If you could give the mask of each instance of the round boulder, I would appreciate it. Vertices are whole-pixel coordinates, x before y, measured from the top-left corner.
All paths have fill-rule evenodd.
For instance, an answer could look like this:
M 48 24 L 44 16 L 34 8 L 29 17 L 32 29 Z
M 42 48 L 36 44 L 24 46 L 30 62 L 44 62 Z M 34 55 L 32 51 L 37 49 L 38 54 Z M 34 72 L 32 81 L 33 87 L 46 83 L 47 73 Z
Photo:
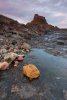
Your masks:
M 26 49 L 31 49 L 31 46 L 27 43 L 24 42 L 22 46 L 21 47 L 21 48 Z
M 33 79 L 39 77 L 40 76 L 40 72 L 36 66 L 32 64 L 30 64 L 23 66 L 23 67 L 22 71 L 23 69 L 23 74 L 27 76 L 29 79 Z

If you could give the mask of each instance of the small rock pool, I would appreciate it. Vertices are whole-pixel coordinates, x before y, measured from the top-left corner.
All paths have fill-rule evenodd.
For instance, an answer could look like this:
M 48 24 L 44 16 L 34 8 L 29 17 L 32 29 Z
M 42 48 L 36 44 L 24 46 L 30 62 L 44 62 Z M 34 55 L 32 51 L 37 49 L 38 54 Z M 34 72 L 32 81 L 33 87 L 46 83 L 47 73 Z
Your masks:
M 31 50 L 31 52 L 26 55 L 23 62 L 21 62 L 17 68 L 13 68 L 13 67 L 6 71 L 1 71 L 0 74 L 0 100 L 67 100 L 67 59 L 61 57 L 57 57 L 52 55 L 45 52 L 45 50 L 41 49 L 37 49 L 35 48 Z M 34 80 L 30 81 L 23 75 L 22 70 L 21 70 L 24 64 L 28 64 L 29 63 L 36 65 L 39 70 L 40 70 L 41 74 L 39 78 Z

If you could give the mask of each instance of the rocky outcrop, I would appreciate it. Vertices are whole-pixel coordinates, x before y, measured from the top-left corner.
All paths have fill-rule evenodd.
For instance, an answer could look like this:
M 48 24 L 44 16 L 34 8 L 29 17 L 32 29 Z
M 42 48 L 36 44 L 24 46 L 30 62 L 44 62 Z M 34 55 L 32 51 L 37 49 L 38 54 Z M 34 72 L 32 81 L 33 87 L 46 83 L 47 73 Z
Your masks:
M 46 17 L 41 16 L 37 14 L 35 14 L 33 20 L 32 19 L 31 24 L 35 24 L 33 25 L 38 24 L 48 24 L 45 18 Z
M 57 27 L 55 27 L 47 23 L 46 19 L 44 19 L 46 18 L 37 14 L 35 14 L 33 20 L 29 23 L 27 24 L 28 28 L 35 32 L 35 33 L 39 34 L 43 34 L 44 33 L 45 34 L 49 31 L 54 31 L 60 29 Z

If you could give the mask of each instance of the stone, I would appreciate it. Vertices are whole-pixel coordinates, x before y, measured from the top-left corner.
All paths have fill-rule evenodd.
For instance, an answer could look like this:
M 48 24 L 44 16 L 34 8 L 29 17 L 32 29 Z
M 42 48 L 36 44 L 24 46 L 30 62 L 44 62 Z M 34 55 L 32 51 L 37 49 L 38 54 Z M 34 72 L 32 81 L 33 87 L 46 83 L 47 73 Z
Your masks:
M 63 90 L 64 100 L 67 100 L 67 90 Z
M 2 62 L 1 64 L 0 62 L 0 70 L 4 70 L 8 69 L 9 65 L 10 64 L 6 62 Z
M 18 49 L 14 49 L 14 53 L 18 53 Z
M 31 46 L 27 43 L 24 42 L 22 46 L 21 47 L 21 48 L 26 49 L 31 49 Z
M 2 49 L 2 53 L 7 53 L 7 50 L 6 49 Z
M 18 41 L 14 40 L 12 42 L 13 45 L 17 44 L 17 42 Z
M 4 60 L 8 62 L 9 63 L 10 63 L 15 60 L 18 55 L 16 53 L 10 52 L 11 53 L 7 53 L 4 58 Z
M 64 41 L 60 40 L 57 40 L 57 44 L 60 45 L 64 45 Z
M 19 55 L 21 56 L 18 56 L 17 60 L 18 58 L 18 61 L 22 61 L 24 59 L 23 56 Z
M 19 63 L 20 62 L 16 61 L 15 60 L 14 67 L 17 67 Z
M 23 49 L 22 52 L 23 55 L 26 54 L 26 53 Z
M 27 49 L 26 51 L 27 53 L 31 51 Z
M 34 79 L 40 76 L 40 72 L 36 66 L 32 64 L 30 64 L 23 66 L 23 70 L 22 68 L 23 72 L 24 76 L 25 75 L 30 79 Z

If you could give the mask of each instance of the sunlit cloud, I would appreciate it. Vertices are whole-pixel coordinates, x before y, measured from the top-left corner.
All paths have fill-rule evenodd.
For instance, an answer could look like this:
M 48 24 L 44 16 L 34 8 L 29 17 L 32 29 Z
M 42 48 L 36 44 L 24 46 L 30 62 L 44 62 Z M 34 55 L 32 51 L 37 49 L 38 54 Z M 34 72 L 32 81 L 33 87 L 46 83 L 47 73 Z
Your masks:
M 54 12 L 52 16 L 57 17 L 67 16 L 65 13 L 57 12 L 55 12 L 55 14 Z
M 64 20 L 60 22 L 60 25 L 67 25 L 67 20 Z

